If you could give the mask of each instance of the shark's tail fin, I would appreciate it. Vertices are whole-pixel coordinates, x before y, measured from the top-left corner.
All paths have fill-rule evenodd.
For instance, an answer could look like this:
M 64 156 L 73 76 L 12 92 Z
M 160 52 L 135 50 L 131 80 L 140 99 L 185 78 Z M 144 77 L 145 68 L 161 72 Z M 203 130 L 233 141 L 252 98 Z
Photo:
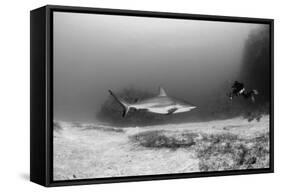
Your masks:
M 121 116 L 125 117 L 126 117 L 126 116 L 128 113 L 130 109 L 130 105 L 125 101 L 123 99 L 119 98 L 110 90 L 108 90 L 109 92 L 118 103 L 122 106 L 124 110 L 123 111 L 123 115 Z

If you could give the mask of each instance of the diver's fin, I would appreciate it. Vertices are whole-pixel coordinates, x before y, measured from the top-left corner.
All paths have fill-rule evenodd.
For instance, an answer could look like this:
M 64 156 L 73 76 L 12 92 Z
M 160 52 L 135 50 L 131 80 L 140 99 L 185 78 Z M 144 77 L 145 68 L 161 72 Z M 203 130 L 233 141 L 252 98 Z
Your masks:
M 255 89 L 251 90 L 253 91 L 253 94 L 258 95 L 259 94 L 257 90 Z
M 165 88 L 159 87 L 159 95 L 157 96 L 167 96 L 166 91 L 163 89 Z
M 255 98 L 252 94 L 251 99 L 251 100 L 254 104 L 255 102 Z

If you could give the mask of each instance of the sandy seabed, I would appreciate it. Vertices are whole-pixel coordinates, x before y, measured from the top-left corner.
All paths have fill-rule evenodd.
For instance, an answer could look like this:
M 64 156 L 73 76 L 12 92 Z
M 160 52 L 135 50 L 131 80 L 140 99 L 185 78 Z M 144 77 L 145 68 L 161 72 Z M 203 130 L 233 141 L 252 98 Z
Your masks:
M 269 115 L 263 117 L 260 121 L 254 121 L 250 122 L 241 118 L 203 122 L 175 124 L 169 124 L 153 126 L 140 127 L 118 128 L 110 126 L 92 123 L 88 124 L 80 124 L 68 122 L 60 122 L 61 130 L 54 130 L 54 158 L 53 162 L 54 168 L 53 174 L 54 180 L 83 179 L 127 176 L 148 175 L 163 174 L 186 173 L 203 171 L 200 167 L 200 160 L 194 146 L 203 139 L 202 135 L 220 135 L 229 134 L 237 136 L 241 140 L 249 140 L 254 139 L 269 133 Z M 179 145 L 175 148 L 163 147 L 148 147 L 135 142 L 131 139 L 144 133 L 154 133 L 157 132 L 168 137 L 178 138 L 190 133 L 197 136 L 192 139 L 192 145 Z

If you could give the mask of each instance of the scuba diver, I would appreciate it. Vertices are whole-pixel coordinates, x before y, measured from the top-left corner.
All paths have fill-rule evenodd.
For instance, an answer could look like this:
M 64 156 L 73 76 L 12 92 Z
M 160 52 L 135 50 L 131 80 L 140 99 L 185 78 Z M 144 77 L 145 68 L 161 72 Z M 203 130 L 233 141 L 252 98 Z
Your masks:
M 232 100 L 234 96 L 238 96 L 236 97 L 242 96 L 246 99 L 249 99 L 249 97 L 254 104 L 255 101 L 255 97 L 253 96 L 258 95 L 258 91 L 254 89 L 249 91 L 246 91 L 246 90 L 243 83 L 241 83 L 237 81 L 235 81 L 231 88 L 232 88 L 232 92 L 228 95 L 230 99 L 231 100 Z

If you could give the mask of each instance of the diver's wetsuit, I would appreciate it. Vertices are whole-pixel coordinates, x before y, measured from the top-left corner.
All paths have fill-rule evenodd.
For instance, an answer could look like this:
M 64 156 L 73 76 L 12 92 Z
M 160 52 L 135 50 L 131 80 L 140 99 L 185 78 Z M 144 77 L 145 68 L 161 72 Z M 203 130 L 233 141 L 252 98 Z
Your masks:
M 255 95 L 259 94 L 258 93 L 258 91 L 253 89 L 253 90 L 246 92 L 245 87 L 244 89 L 244 84 L 237 81 L 236 80 L 232 86 L 232 93 L 229 94 L 230 99 L 232 100 L 233 96 L 238 96 L 242 95 L 245 99 L 251 98 L 252 102 L 255 102 L 254 94 Z
M 235 81 L 232 87 L 232 94 L 237 96 L 241 94 L 245 91 L 244 84 L 242 83 L 237 82 L 239 81 Z

